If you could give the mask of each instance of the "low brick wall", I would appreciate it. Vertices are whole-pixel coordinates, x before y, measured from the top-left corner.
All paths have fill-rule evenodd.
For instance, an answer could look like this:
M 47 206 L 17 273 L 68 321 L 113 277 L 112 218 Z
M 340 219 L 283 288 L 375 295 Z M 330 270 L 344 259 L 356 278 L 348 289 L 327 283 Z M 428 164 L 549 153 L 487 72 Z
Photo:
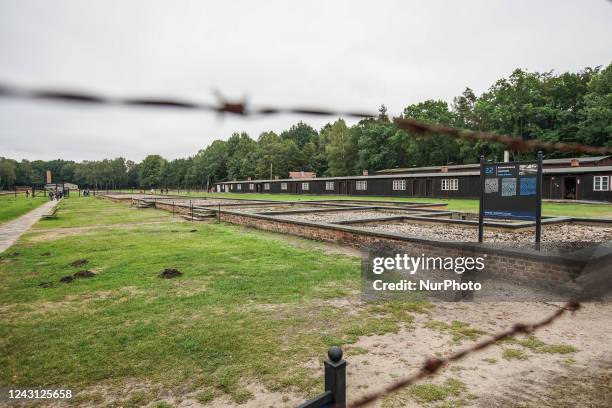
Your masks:
M 573 281 L 580 276 L 587 262 L 582 259 L 576 259 L 569 256 L 493 247 L 483 244 L 443 242 L 391 234 L 359 230 L 346 225 L 318 224 L 306 222 L 282 220 L 263 215 L 238 213 L 231 210 L 225 211 L 222 207 L 220 219 L 226 222 L 272 232 L 277 232 L 316 240 L 361 247 L 380 244 L 396 247 L 409 253 L 430 256 L 452 257 L 471 256 L 486 256 L 486 272 L 491 276 L 515 282 L 550 288 Z M 190 215 L 191 211 L 188 205 L 174 205 L 165 201 L 156 201 L 155 208 L 179 214 Z M 105 197 L 116 202 L 124 202 L 131 199 Z M 215 207 L 210 209 L 216 211 Z
M 175 213 L 173 214 L 191 215 L 191 210 L 189 206 L 180 205 L 164 202 L 155 202 L 155 208 L 171 212 Z
M 270 217 L 254 216 L 221 211 L 221 220 L 231 223 L 268 231 L 276 232 L 328 242 L 346 244 L 359 247 L 380 244 L 394 246 L 413 254 L 419 254 L 423 253 L 427 256 L 455 257 L 468 256 L 481 256 L 486 255 L 486 272 L 491 276 L 498 278 L 508 279 L 514 282 L 528 283 L 549 288 L 555 287 L 557 283 L 565 283 L 573 280 L 580 274 L 584 267 L 584 262 L 553 255 L 527 253 L 517 250 L 501 249 L 478 244 L 470 245 L 458 243 L 449 243 L 403 237 L 357 230 L 351 231 L 350 227 L 326 225 L 311 225 L 311 224 L 268 219 Z

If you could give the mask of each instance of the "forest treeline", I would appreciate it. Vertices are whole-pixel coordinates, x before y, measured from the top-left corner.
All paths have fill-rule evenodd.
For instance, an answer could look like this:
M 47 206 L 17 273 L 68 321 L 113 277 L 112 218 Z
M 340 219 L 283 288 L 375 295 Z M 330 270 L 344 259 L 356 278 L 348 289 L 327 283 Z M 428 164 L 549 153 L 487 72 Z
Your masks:
M 256 140 L 246 133 L 235 133 L 227 140 L 216 140 L 193 156 L 169 161 L 158 155 L 148 155 L 140 164 L 123 158 L 76 162 L 63 160 L 43 161 L 17 161 L 0 157 L 0 188 L 9 189 L 16 185 L 42 184 L 45 170 L 52 170 L 55 181 L 65 181 L 92 188 L 161 187 L 205 188 L 208 183 L 225 180 L 253 178 L 287 177 L 289 171 L 313 171 L 319 176 L 340 176 L 361 174 L 364 169 L 373 172 L 386 168 L 475 163 L 481 154 L 494 161 L 502 158 L 504 145 L 457 140 L 442 136 L 415 137 L 395 127 L 383 104 L 376 118 L 362 120 L 350 128 L 341 117 L 318 130 L 301 121 L 279 134 L 270 131 L 261 133 Z M 518 68 L 509 77 L 498 80 L 485 92 L 478 96 L 469 87 L 450 104 L 439 100 L 428 100 L 408 106 L 403 110 L 403 116 L 427 122 L 475 130 L 481 130 L 553 142 L 575 142 L 597 146 L 612 146 L 612 63 L 605 68 L 587 68 L 576 73 L 530 72 Z M 514 154 L 514 159 L 533 158 L 536 152 Z M 546 157 L 561 157 L 568 154 L 548 153 Z

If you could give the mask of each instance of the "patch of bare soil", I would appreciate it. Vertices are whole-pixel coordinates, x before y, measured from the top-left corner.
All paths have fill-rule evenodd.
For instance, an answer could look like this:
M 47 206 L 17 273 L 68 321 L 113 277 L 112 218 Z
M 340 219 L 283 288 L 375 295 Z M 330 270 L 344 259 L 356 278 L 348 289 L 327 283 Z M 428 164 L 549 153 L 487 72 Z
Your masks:
M 522 397 L 529 404 L 534 395 L 549 395 L 548 405 L 538 406 L 557 406 L 556 393 L 553 388 L 559 378 L 571 378 L 567 371 L 572 368 L 581 369 L 585 377 L 597 378 L 599 370 L 592 367 L 592 361 L 610 361 L 608 341 L 612 319 L 612 304 L 587 304 L 574 316 L 566 315 L 552 325 L 536 333 L 536 338 L 548 344 L 559 344 L 573 346 L 577 351 L 564 354 L 553 352 L 541 352 L 516 344 L 501 344 L 468 356 L 460 362 L 453 364 L 427 382 L 441 384 L 450 379 L 460 381 L 465 387 L 457 398 L 463 405 L 488 407 L 493 406 L 509 406 L 501 401 L 520 401 Z M 532 322 L 538 320 L 554 311 L 555 307 L 538 303 L 520 303 L 501 302 L 481 304 L 473 303 L 438 305 L 428 314 L 415 314 L 415 329 L 403 329 L 399 333 L 364 337 L 352 346 L 368 349 L 368 353 L 350 358 L 348 395 L 354 400 L 419 368 L 427 356 L 444 356 L 470 345 L 474 341 L 464 338 L 455 342 L 452 332 L 439 329 L 440 325 L 431 325 L 432 320 L 450 325 L 454 321 L 460 321 L 487 333 L 482 338 L 508 328 L 515 322 Z M 423 405 L 404 391 L 372 406 L 391 407 L 397 406 L 418 407 Z M 509 348 L 521 350 L 522 358 L 504 359 L 504 350 Z M 589 399 L 588 394 L 579 397 Z M 582 406 L 603 406 L 586 404 Z
M 41 301 L 24 303 L 10 304 L 0 306 L 0 315 L 5 315 L 1 318 L 17 318 L 21 319 L 29 317 L 39 317 L 49 313 L 68 313 L 80 310 L 91 312 L 95 312 L 95 309 L 91 307 L 91 302 L 112 299 L 115 304 L 133 298 L 133 296 L 141 295 L 145 292 L 135 287 L 124 287 L 119 290 L 109 291 L 102 291 L 88 292 L 70 295 L 66 295 L 64 298 L 52 301 Z M 50 282 L 43 282 L 37 286 L 43 288 L 55 286 L 58 283 Z
M 167 268 L 159 274 L 159 277 L 162 278 L 167 279 L 171 279 L 182 276 L 184 274 L 183 273 L 176 269 L 171 268 Z
M 97 275 L 94 272 L 86 270 L 82 270 L 70 275 L 65 276 L 61 278 L 60 277 L 60 282 L 65 283 L 69 283 L 76 279 L 83 278 L 91 278 Z M 78 260 L 81 261 L 86 261 L 83 263 L 87 263 L 87 261 L 86 260 Z M 83 264 L 82 262 L 81 265 Z
M 608 407 L 612 399 L 612 360 L 608 352 L 612 304 L 588 303 L 575 315 L 566 315 L 552 325 L 536 333 L 537 338 L 549 344 L 564 344 L 574 346 L 577 351 L 564 354 L 540 352 L 515 344 L 501 344 L 468 356 L 464 359 L 447 367 L 436 376 L 424 380 L 419 384 L 443 384 L 451 380 L 463 384 L 457 394 L 446 400 L 451 406 L 498 407 Z M 466 338 L 456 341 L 451 333 L 432 326 L 432 321 L 450 324 L 454 321 L 460 321 L 484 332 L 481 338 L 509 327 L 516 322 L 532 322 L 550 314 L 557 307 L 553 304 L 500 302 L 483 304 L 473 303 L 438 303 L 426 314 L 415 314 L 414 324 L 395 333 L 362 337 L 354 344 L 345 346 L 348 364 L 347 373 L 349 403 L 363 395 L 393 382 L 419 368 L 427 356 L 444 355 L 471 345 L 474 340 Z M 228 396 L 209 387 L 181 387 L 169 389 L 150 383 L 133 381 L 125 384 L 102 383 L 79 391 L 72 405 L 85 406 L 125 406 L 135 399 L 142 402 L 141 406 L 153 406 L 161 400 L 174 407 L 245 408 L 274 407 L 294 407 L 305 400 L 304 396 L 282 392 L 271 392 L 258 383 L 250 382 L 245 387 L 252 397 L 245 402 L 237 403 Z M 417 401 L 412 394 L 402 391 L 377 402 L 372 407 L 440 407 L 444 400 L 427 403 Z M 502 352 L 509 347 L 522 349 L 526 359 L 505 359 Z M 334 305 L 343 308 L 362 307 L 360 301 L 353 296 L 346 300 L 335 300 Z M 319 360 L 304 362 L 303 367 L 311 370 L 313 374 L 323 376 L 323 367 Z
M 478 406 L 513 408 L 538 408 L 542 407 L 559 408 L 590 407 L 612 407 L 612 357 L 608 360 L 594 361 L 587 366 L 570 366 L 561 372 L 550 372 L 548 376 L 537 377 L 533 375 L 515 378 L 512 386 L 503 388 L 501 395 L 489 396 L 479 399 Z
M 195 407 L 218 408 L 259 408 L 294 407 L 306 401 L 303 397 L 290 393 L 269 392 L 265 387 L 255 383 L 252 383 L 245 386 L 246 390 L 251 393 L 252 397 L 245 402 L 239 404 L 226 397 L 216 398 L 208 404 L 203 405 L 192 399 L 188 399 L 175 406 L 180 408 Z
M 96 274 L 91 271 L 87 270 L 83 270 L 78 272 L 77 272 L 73 275 L 75 279 L 76 278 L 90 278 L 96 276 L 94 275 Z
M 66 402 L 45 401 L 40 405 L 56 407 L 78 406 L 87 407 L 116 407 L 137 406 L 154 407 L 163 403 L 175 408 L 251 408 L 294 407 L 304 402 L 304 398 L 290 393 L 270 392 L 263 386 L 257 383 L 248 383 L 243 387 L 250 395 L 250 399 L 239 404 L 223 393 L 206 386 L 196 387 L 185 384 L 172 389 L 166 388 L 148 381 L 131 380 L 119 383 L 115 382 L 105 382 L 77 391 L 72 401 Z M 213 400 L 207 400 L 212 396 Z
M 70 266 L 74 267 L 78 267 L 86 264 L 89 262 L 85 259 L 79 259 L 70 263 Z

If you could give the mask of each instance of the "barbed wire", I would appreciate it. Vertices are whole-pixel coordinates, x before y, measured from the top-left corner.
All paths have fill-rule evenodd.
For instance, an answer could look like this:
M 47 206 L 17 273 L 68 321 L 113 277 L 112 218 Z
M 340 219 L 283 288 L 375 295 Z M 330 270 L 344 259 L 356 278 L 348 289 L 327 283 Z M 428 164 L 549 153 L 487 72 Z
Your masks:
M 553 151 L 576 152 L 588 154 L 612 154 L 612 147 L 597 147 L 575 143 L 557 142 L 548 142 L 537 139 L 527 140 L 523 140 L 519 138 L 487 132 L 466 130 L 441 125 L 429 124 L 409 118 L 395 118 L 394 122 L 399 128 L 418 135 L 427 136 L 440 134 L 471 141 L 477 140 L 503 144 L 511 150 L 519 151 L 540 150 Z
M 146 107 L 193 110 L 248 116 L 284 114 L 295 114 L 321 116 L 333 116 L 363 119 L 374 118 L 379 114 L 367 112 L 334 110 L 319 108 L 295 107 L 251 107 L 244 101 L 229 101 L 220 94 L 216 93 L 217 103 L 203 103 L 180 99 L 166 98 L 121 98 L 105 96 L 100 94 L 62 90 L 38 89 L 28 89 L 0 84 L 0 97 L 37 100 L 43 100 L 55 102 L 67 102 L 98 105 L 109 105 L 131 107 Z M 481 141 L 504 144 L 511 150 L 520 151 L 538 150 L 572 152 L 601 155 L 612 154 L 612 147 L 603 147 L 591 146 L 577 143 L 549 142 L 536 139 L 526 140 L 516 137 L 488 132 L 466 130 L 442 125 L 430 124 L 407 117 L 398 117 L 393 119 L 394 123 L 400 128 L 418 136 L 446 135 L 455 138 L 471 141 Z
M 286 114 L 300 114 L 326 116 L 339 116 L 359 118 L 371 118 L 377 115 L 365 112 L 328 110 L 318 108 L 296 107 L 249 107 L 246 101 L 229 101 L 220 94 L 216 92 L 217 104 L 196 102 L 182 99 L 166 98 L 135 98 L 129 97 L 123 98 L 111 97 L 93 93 L 62 90 L 40 89 L 27 89 L 8 85 L 0 83 L 0 97 L 4 97 L 62 102 L 69 102 L 89 104 L 142 107 L 170 108 L 235 114 L 244 116 Z
M 471 354 L 489 347 L 501 341 L 517 334 L 531 334 L 537 330 L 553 323 L 554 321 L 567 312 L 575 312 L 580 309 L 580 303 L 572 301 L 570 301 L 546 318 L 538 322 L 530 324 L 519 323 L 515 324 L 512 328 L 497 334 L 487 340 L 479 342 L 468 348 L 452 354 L 445 358 L 430 358 L 426 359 L 421 368 L 413 374 L 398 381 L 378 391 L 367 395 L 350 404 L 348 408 L 358 408 L 363 407 L 389 394 L 409 386 L 426 377 L 431 376 L 450 363 L 461 359 Z

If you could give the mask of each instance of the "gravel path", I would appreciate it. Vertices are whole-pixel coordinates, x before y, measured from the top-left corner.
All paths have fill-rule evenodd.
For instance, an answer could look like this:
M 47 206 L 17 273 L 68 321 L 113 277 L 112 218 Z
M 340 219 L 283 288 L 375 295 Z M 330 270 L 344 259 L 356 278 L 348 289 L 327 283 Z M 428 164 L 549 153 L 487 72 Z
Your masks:
M 570 224 L 542 225 L 542 235 L 543 249 L 551 251 L 571 250 L 590 246 L 594 243 L 599 243 L 612 240 L 612 227 Z M 478 227 L 461 227 L 444 224 L 439 225 L 404 222 L 404 223 L 365 226 L 360 228 L 370 231 L 394 233 L 439 240 L 462 242 L 476 242 L 478 238 Z M 497 243 L 513 247 L 530 247 L 534 240 L 534 230 L 520 231 L 502 231 L 492 230 L 485 227 L 484 236 L 485 243 Z
M 45 213 L 58 204 L 58 201 L 50 201 L 43 204 L 18 218 L 12 221 L 0 225 L 0 253 L 2 253 L 16 242 L 18 238 L 34 225 L 42 216 Z

